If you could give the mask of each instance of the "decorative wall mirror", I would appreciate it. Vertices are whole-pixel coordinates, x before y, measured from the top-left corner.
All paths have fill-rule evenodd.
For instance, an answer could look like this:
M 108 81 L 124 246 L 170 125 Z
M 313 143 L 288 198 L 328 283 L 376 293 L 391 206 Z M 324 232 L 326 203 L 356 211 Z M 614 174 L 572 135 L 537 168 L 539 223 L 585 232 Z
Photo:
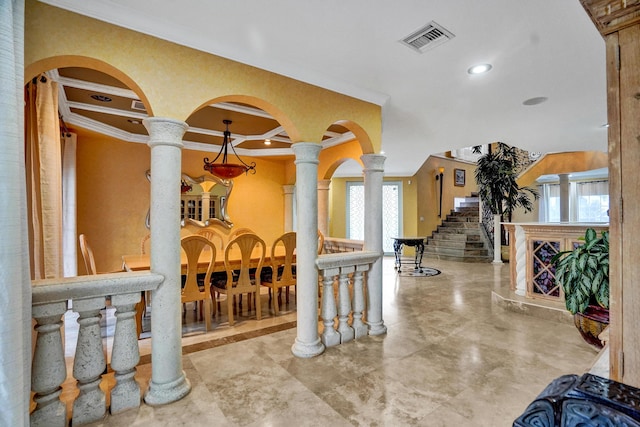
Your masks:
M 227 205 L 233 186 L 233 180 L 223 179 L 210 175 L 205 175 L 195 178 L 183 173 L 181 176 L 181 204 L 180 208 L 181 218 L 181 227 L 189 223 L 205 227 L 211 224 L 217 223 L 227 228 L 233 228 L 233 223 L 227 214 Z M 146 227 L 150 229 L 150 211 L 148 211 L 145 222 Z M 146 176 L 150 181 L 150 171 L 146 171 Z

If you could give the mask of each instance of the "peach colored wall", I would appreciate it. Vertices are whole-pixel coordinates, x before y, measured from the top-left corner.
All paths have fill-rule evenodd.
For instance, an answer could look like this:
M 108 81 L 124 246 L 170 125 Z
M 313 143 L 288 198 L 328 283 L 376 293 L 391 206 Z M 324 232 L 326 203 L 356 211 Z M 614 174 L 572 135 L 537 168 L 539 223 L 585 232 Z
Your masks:
M 149 232 L 144 223 L 149 204 L 150 185 L 144 174 L 150 167 L 150 149 L 146 144 L 128 143 L 82 130 L 78 137 L 77 161 L 78 232 L 86 234 L 93 249 L 99 271 L 114 271 L 121 267 L 121 255 L 140 253 L 140 239 Z M 283 233 L 283 201 L 284 163 L 280 161 L 270 161 L 262 159 L 253 159 L 257 162 L 256 174 L 235 178 L 233 190 L 229 199 L 228 211 L 235 227 L 250 227 L 268 243 Z M 183 172 L 196 177 L 204 174 L 202 159 L 206 154 L 202 152 L 183 150 Z M 84 274 L 84 263 L 79 259 L 79 274 Z
M 418 225 L 417 229 L 418 235 L 430 236 L 441 222 L 454 207 L 454 198 L 470 196 L 472 192 L 477 192 L 477 187 L 474 176 L 475 165 L 448 158 L 430 156 L 421 167 L 415 175 L 418 195 L 417 210 Z M 438 217 L 439 203 L 438 193 L 439 189 L 439 184 L 435 179 L 437 169 L 441 166 L 445 168 L 443 175 L 442 217 Z M 454 186 L 454 172 L 455 168 L 466 170 L 465 187 Z

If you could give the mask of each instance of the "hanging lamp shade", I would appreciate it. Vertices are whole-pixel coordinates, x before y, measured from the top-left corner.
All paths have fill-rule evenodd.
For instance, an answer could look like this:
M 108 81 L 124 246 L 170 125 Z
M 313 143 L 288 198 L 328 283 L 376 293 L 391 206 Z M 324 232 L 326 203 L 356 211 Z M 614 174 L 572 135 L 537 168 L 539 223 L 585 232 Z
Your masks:
M 204 158 L 204 169 L 206 170 L 216 177 L 223 179 L 231 179 L 239 176 L 243 173 L 247 174 L 250 170 L 254 175 L 256 163 L 247 164 L 239 157 L 230 141 L 231 133 L 229 130 L 229 126 L 233 121 L 225 119 L 223 122 L 226 126 L 224 133 L 223 143 L 217 156 L 210 162 L 208 158 Z M 228 147 L 231 146 L 233 153 L 238 161 L 238 163 L 232 163 L 228 162 Z M 217 162 L 219 158 L 221 161 Z

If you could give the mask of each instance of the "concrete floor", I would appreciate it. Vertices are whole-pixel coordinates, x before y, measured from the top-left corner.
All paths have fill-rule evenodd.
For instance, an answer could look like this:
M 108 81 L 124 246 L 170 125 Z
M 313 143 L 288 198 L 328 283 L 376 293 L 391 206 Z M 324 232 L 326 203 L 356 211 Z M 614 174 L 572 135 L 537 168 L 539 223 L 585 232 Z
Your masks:
M 561 314 L 545 315 L 545 310 L 515 310 L 507 304 L 497 302 L 495 295 L 508 296 L 508 265 L 471 264 L 425 259 L 423 265 L 439 269 L 443 273 L 432 277 L 398 277 L 391 258 L 384 258 L 384 320 L 389 332 L 385 336 L 369 337 L 328 349 L 320 356 L 309 359 L 295 358 L 290 350 L 295 338 L 293 302 L 289 306 L 289 313 L 276 318 L 266 310 L 267 300 L 263 294 L 263 319 L 259 322 L 245 316 L 231 329 L 225 322 L 225 307 L 214 331 L 205 334 L 198 324 L 185 324 L 183 366 L 192 386 L 192 392 L 181 401 L 161 407 L 142 406 L 138 409 L 110 417 L 92 426 L 329 426 L 509 426 L 550 381 L 563 374 L 582 374 L 592 367 L 599 353 L 583 342 L 568 317 Z M 136 377 L 144 391 L 150 376 L 149 351 L 151 339 L 140 340 L 143 358 Z

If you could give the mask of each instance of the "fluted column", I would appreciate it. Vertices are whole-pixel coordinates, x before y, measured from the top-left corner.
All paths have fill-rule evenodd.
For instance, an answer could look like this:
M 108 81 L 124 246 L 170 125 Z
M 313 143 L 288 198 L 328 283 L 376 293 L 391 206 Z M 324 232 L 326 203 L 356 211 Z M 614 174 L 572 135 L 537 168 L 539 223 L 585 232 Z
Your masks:
M 297 286 L 296 293 L 297 315 L 297 336 L 291 350 L 295 356 L 308 358 L 321 354 L 324 350 L 324 346 L 321 342 L 318 333 L 318 274 L 315 264 L 317 253 L 317 231 L 318 227 L 317 186 L 318 158 L 321 148 L 320 144 L 302 142 L 291 145 L 295 155 L 296 173 L 296 195 L 298 215 L 296 252 L 297 250 Z
M 318 197 L 318 228 L 324 236 L 328 236 L 329 210 L 329 192 L 331 180 L 320 180 L 317 185 Z
M 283 185 L 284 203 L 284 231 L 287 232 L 294 231 L 294 220 L 293 222 L 294 214 L 294 208 L 293 199 L 295 187 L 294 185 Z
M 370 335 L 378 335 L 386 333 L 386 327 L 383 320 L 382 305 L 382 257 L 383 253 L 382 236 L 382 191 L 385 156 L 377 154 L 366 154 L 360 157 L 364 165 L 365 211 L 365 222 L 364 227 L 365 235 L 364 250 L 380 253 L 380 258 L 373 263 L 368 274 L 367 287 L 367 321 Z
M 180 399 L 189 393 L 191 386 L 182 368 L 181 327 L 181 302 L 180 257 L 180 197 L 182 137 L 188 126 L 185 122 L 171 119 L 152 117 L 142 121 L 149 132 L 149 145 L 151 149 L 151 206 L 150 210 L 151 232 L 151 271 L 162 275 L 166 278 L 152 294 L 153 314 L 151 318 L 152 346 L 152 377 L 144 397 L 145 402 L 150 405 L 159 405 L 169 403 Z

